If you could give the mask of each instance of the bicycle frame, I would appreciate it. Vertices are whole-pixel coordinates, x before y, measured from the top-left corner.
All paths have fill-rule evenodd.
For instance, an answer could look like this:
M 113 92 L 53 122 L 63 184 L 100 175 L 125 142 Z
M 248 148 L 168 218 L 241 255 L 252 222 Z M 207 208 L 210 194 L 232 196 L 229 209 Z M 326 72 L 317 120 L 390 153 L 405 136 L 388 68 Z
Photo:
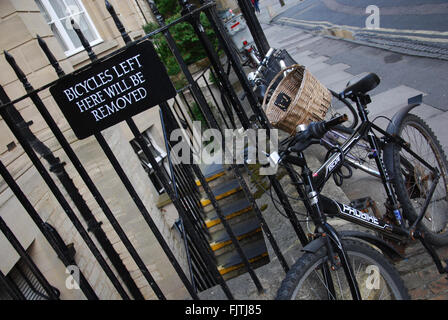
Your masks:
M 341 264 L 347 277 L 352 295 L 355 300 L 361 298 L 357 282 L 350 264 L 337 232 L 333 227 L 326 222 L 326 216 L 340 218 L 379 232 L 399 241 L 415 237 L 419 239 L 431 255 L 438 269 L 442 274 L 443 270 L 439 257 L 432 247 L 424 241 L 420 232 L 416 232 L 416 227 L 423 217 L 432 197 L 440 175 L 437 169 L 432 166 L 410 149 L 410 145 L 398 136 L 393 136 L 369 121 L 365 107 L 357 97 L 357 105 L 361 123 L 348 140 L 313 173 L 307 165 L 303 152 L 298 153 L 298 157 L 294 163 L 302 168 L 302 183 L 294 181 L 299 194 L 303 199 L 318 232 L 322 235 L 327 235 L 325 243 L 332 266 L 336 265 L 333 252 L 334 248 L 341 259 Z M 323 187 L 333 173 L 343 165 L 345 155 L 365 136 L 372 150 L 372 156 L 375 160 L 387 195 L 387 200 L 395 215 L 397 224 L 391 224 L 382 219 L 360 211 L 347 205 L 326 197 L 318 193 Z M 390 178 L 379 151 L 380 149 L 378 138 L 373 134 L 374 129 L 383 135 L 384 143 L 395 143 L 408 152 L 434 173 L 436 178 L 433 182 L 424 205 L 417 219 L 411 228 L 407 229 L 403 227 L 403 221 L 398 209 L 399 205 L 392 186 Z M 327 275 L 327 270 L 322 271 Z
M 391 182 L 390 178 L 379 151 L 379 141 L 373 133 L 374 129 L 383 135 L 384 143 L 393 143 L 398 145 L 409 153 L 423 165 L 427 167 L 433 173 L 435 177 L 427 195 L 426 200 L 418 216 L 418 218 L 410 229 L 415 229 L 417 225 L 423 217 L 429 204 L 440 177 L 439 171 L 428 163 L 417 154 L 411 150 L 410 145 L 400 137 L 391 135 L 373 123 L 369 121 L 365 108 L 358 99 L 357 104 L 358 110 L 361 120 L 361 124 L 344 144 L 340 148 L 341 150 L 332 154 L 323 165 L 313 173 L 313 182 L 316 188 L 320 190 L 335 170 L 339 169 L 342 165 L 344 158 L 350 151 L 362 138 L 366 136 L 372 152 L 372 156 L 376 163 L 382 183 L 385 188 L 387 199 L 396 216 L 397 222 L 400 226 L 403 222 L 401 216 L 397 211 L 399 207 Z M 376 224 L 371 226 L 377 226 L 377 229 L 388 230 L 393 230 L 393 227 L 386 227 L 380 223 L 381 227 Z M 370 217 L 368 221 L 373 221 L 374 217 Z M 397 233 L 403 233 L 396 228 L 395 229 Z M 413 167 L 408 163 L 404 163 L 408 166 Z M 403 163 L 406 160 L 401 159 Z
M 362 165 L 362 163 L 357 163 L 362 161 L 355 156 L 350 154 L 346 154 L 344 160 L 350 164 L 353 168 L 359 169 L 375 177 L 380 178 L 379 172 L 371 168 Z M 329 149 L 337 148 L 340 146 L 337 144 L 333 144 L 330 140 L 332 135 L 337 138 L 341 138 L 348 141 L 349 136 L 348 134 L 339 132 L 334 130 L 330 130 L 321 140 L 321 144 L 325 145 Z M 370 146 L 363 142 L 358 142 L 358 146 L 365 150 L 366 152 L 370 152 Z M 329 136 L 326 135 L 331 135 Z

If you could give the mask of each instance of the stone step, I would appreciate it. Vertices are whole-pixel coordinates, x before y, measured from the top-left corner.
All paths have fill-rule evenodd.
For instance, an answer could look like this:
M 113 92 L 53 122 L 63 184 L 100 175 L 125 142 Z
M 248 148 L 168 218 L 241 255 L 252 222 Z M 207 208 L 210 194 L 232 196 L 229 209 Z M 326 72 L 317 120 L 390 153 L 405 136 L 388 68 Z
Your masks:
M 226 174 L 226 170 L 222 164 L 219 164 L 213 163 L 209 165 L 208 165 L 204 168 L 202 170 L 205 180 L 208 182 L 212 181 Z M 201 186 L 199 179 L 198 180 L 197 178 L 196 183 L 197 186 Z
M 220 200 L 230 196 L 240 191 L 241 187 L 236 179 L 235 179 L 223 183 L 213 188 L 212 187 L 212 192 L 216 200 Z M 201 199 L 201 203 L 203 207 L 205 207 L 211 205 L 211 201 L 205 196 Z
M 253 208 L 246 198 L 241 199 L 237 200 L 221 207 L 221 211 L 226 220 L 229 220 L 249 211 Z M 216 211 L 210 211 L 207 215 L 205 222 L 209 229 L 213 227 L 217 230 L 216 226 L 221 225 L 221 221 L 218 217 Z
M 246 272 L 246 269 L 242 259 L 236 251 L 232 251 L 222 255 L 217 258 L 218 269 L 221 274 L 226 280 L 237 276 L 242 273 Z M 261 265 L 256 263 L 266 264 L 269 260 L 268 252 L 265 243 L 263 239 L 259 239 L 259 240 L 248 243 L 243 246 L 242 249 L 245 255 L 253 267 Z
M 242 221 L 230 227 L 241 245 L 241 240 L 251 237 L 262 237 L 261 232 L 261 227 L 257 218 L 258 217 L 253 217 Z M 212 239 L 210 243 L 210 246 L 215 253 L 216 256 L 218 256 L 224 252 L 223 248 L 227 251 L 235 250 L 234 246 L 229 235 L 224 228 L 212 234 Z
M 212 189 L 217 187 L 231 180 L 235 179 L 234 175 L 231 170 L 229 170 L 226 168 L 223 174 L 216 175 L 212 180 L 207 181 L 208 186 Z M 200 184 L 198 187 L 201 194 L 205 194 L 204 187 Z

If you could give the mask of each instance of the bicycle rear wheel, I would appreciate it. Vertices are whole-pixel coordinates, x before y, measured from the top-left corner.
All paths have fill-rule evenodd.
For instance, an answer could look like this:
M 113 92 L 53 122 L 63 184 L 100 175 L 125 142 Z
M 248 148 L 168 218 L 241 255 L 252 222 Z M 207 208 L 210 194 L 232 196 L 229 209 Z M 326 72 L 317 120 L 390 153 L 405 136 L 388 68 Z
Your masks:
M 422 119 L 415 115 L 411 114 L 407 114 L 400 125 L 399 132 L 401 138 L 410 143 L 410 149 L 432 166 L 438 169 L 440 176 L 437 186 L 425 215 L 420 225 L 425 233 L 425 238 L 431 243 L 435 245 L 444 245 L 448 244 L 448 183 L 447 175 L 448 171 L 448 162 L 441 146 L 434 133 Z M 392 161 L 394 176 L 394 184 L 397 197 L 402 206 L 405 217 L 412 222 L 416 220 L 421 209 L 426 200 L 427 195 L 434 179 L 434 174 L 424 164 L 398 145 L 393 144 Z
M 349 285 L 342 267 L 335 271 L 330 271 L 328 260 L 327 251 L 325 246 L 315 253 L 306 253 L 293 265 L 283 281 L 277 293 L 276 299 L 281 300 L 348 300 L 352 299 Z M 343 244 L 353 268 L 363 300 L 405 300 L 410 299 L 408 292 L 403 282 L 395 268 L 388 262 L 384 256 L 370 246 L 361 242 L 352 240 L 343 240 Z M 322 270 L 325 268 L 329 273 L 331 281 L 324 280 Z
M 369 156 L 372 150 L 369 144 L 369 142 L 362 138 L 358 143 L 354 145 L 344 159 L 350 166 L 356 169 L 359 169 L 375 177 L 380 178 L 380 174 L 378 168 L 374 159 Z M 349 129 L 335 128 L 326 133 L 326 134 L 322 140 L 323 144 L 328 150 L 341 147 L 351 136 L 350 132 L 353 132 Z
M 331 92 L 334 97 L 331 105 L 327 112 L 326 121 L 346 113 L 348 120 L 341 125 L 339 125 L 327 132 L 322 140 L 323 144 L 328 150 L 340 147 L 347 141 L 352 134 L 359 123 L 359 119 L 355 108 L 346 100 L 344 101 L 337 98 L 337 94 L 332 91 Z M 352 167 L 363 171 L 369 174 L 379 178 L 380 176 L 378 169 L 374 160 L 368 157 L 371 150 L 369 143 L 365 139 L 361 139 L 350 151 L 345 157 L 345 161 Z

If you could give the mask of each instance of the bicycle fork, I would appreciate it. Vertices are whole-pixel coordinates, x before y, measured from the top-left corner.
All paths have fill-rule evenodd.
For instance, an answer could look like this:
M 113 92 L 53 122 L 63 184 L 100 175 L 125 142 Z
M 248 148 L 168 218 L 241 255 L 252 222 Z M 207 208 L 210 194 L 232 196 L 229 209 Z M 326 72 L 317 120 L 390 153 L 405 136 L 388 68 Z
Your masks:
M 362 300 L 358 284 L 346 251 L 344 248 L 339 236 L 335 229 L 327 223 L 325 217 L 320 208 L 319 197 L 318 193 L 314 190 L 313 183 L 312 173 L 305 163 L 305 166 L 303 167 L 302 176 L 308 189 L 308 196 L 304 198 L 306 203 L 306 207 L 311 209 L 311 216 L 316 227 L 316 229 L 324 239 L 330 264 L 330 268 L 333 272 L 342 267 L 351 291 L 352 296 L 354 300 Z M 325 263 L 322 271 L 323 277 L 327 288 L 332 296 L 331 298 L 335 298 L 335 291 L 330 271 Z M 303 154 L 299 154 L 299 158 L 305 161 Z

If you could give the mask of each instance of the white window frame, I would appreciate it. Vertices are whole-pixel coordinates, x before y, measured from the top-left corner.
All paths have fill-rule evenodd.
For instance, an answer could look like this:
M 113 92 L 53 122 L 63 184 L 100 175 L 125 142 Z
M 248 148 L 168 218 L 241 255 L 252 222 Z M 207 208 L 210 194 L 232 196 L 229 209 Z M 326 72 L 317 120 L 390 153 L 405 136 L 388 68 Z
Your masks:
M 65 51 L 66 57 L 71 56 L 84 50 L 83 46 L 76 47 L 67 33 L 63 26 L 61 21 L 49 0 L 40 0 L 41 4 L 43 5 L 47 12 L 51 21 L 48 22 L 49 25 L 54 24 L 62 38 L 61 39 L 69 49 Z M 88 43 L 92 46 L 99 44 L 103 41 L 87 11 L 81 0 L 75 0 L 78 4 L 82 11 L 72 13 L 66 17 L 72 18 L 82 13 L 84 14 L 90 26 L 89 26 L 94 35 L 96 39 Z M 67 3 L 63 0 L 57 0 L 63 2 L 66 7 L 68 7 Z

